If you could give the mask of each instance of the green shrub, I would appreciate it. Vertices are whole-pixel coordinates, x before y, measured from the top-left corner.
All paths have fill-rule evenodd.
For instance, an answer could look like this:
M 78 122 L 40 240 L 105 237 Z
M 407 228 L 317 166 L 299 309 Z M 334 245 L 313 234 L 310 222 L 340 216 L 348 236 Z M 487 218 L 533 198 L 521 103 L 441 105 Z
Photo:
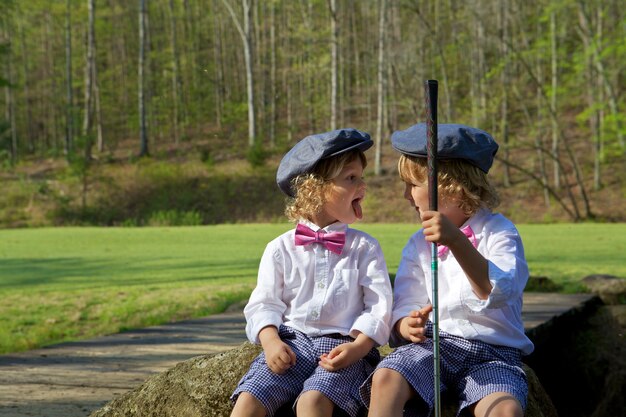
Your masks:
M 151 214 L 147 222 L 147 226 L 196 226 L 202 224 L 202 216 L 199 212 L 193 211 L 186 211 L 184 212 L 176 210 L 166 210 L 164 211 L 158 211 Z
M 265 162 L 269 155 L 264 149 L 261 143 L 257 141 L 254 146 L 250 147 L 246 155 L 246 158 L 252 167 L 255 168 L 261 167 L 265 165 Z

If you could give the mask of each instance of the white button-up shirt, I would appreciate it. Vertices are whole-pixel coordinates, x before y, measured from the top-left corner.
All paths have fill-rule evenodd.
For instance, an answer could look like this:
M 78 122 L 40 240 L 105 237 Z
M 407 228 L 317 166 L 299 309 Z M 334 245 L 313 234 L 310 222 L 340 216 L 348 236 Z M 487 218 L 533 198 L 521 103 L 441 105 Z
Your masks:
M 520 236 L 513 223 L 501 215 L 482 209 L 466 222 L 474 231 L 477 242 L 477 249 L 488 261 L 489 278 L 493 288 L 487 300 L 481 300 L 474 294 L 468 279 L 451 251 L 440 258 L 438 264 L 439 326 L 441 330 L 460 337 L 479 340 L 492 344 L 519 348 L 523 354 L 530 354 L 535 347 L 525 334 L 521 314 L 523 299 L 523 291 L 529 277 L 529 273 Z M 432 303 L 431 243 L 424 239 L 422 229 L 411 237 L 404 249 L 394 284 L 394 304 L 392 318 L 394 324 L 414 310 Z M 405 343 L 398 334 L 392 334 L 393 344 Z
M 346 232 L 346 240 L 341 255 L 337 255 L 318 243 L 301 246 L 295 246 L 295 229 L 288 231 L 268 244 L 261 259 L 257 284 L 244 310 L 247 322 L 246 333 L 249 340 L 254 343 L 259 343 L 258 335 L 261 329 L 270 325 L 278 328 L 282 323 L 312 336 L 338 333 L 356 338 L 359 333 L 363 333 L 380 345 L 387 344 L 390 331 L 392 292 L 389 276 L 381 248 L 376 240 L 364 232 L 349 228 L 344 223 L 335 223 L 323 228 L 325 232 Z M 313 223 L 300 221 L 315 231 L 321 229 Z

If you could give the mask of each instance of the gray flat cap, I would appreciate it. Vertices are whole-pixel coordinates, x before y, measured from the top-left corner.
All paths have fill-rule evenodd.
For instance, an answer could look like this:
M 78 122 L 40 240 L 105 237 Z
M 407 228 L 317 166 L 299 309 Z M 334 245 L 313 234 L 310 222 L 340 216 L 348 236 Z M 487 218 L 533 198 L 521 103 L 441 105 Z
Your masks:
M 438 129 L 437 160 L 463 159 L 487 173 L 492 165 L 498 146 L 492 136 L 480 129 L 458 124 L 438 124 Z M 427 146 L 426 123 L 419 123 L 405 130 L 393 132 L 391 139 L 393 148 L 404 154 L 417 157 L 427 158 Z
M 307 136 L 296 144 L 282 159 L 278 168 L 276 178 L 279 188 L 287 195 L 291 197 L 295 197 L 295 192 L 291 186 L 291 180 L 300 175 L 310 172 L 314 167 L 318 161 L 355 149 L 364 151 L 370 148 L 373 144 L 369 134 L 352 128 L 345 128 L 328 132 Z

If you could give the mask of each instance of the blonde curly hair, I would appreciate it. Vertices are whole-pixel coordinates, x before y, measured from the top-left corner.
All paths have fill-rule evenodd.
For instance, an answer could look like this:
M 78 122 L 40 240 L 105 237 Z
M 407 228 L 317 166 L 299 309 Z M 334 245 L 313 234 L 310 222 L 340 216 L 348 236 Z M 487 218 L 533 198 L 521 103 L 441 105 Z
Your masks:
M 365 169 L 367 163 L 367 159 L 362 151 L 356 149 L 351 151 L 345 152 L 336 156 L 320 160 L 309 173 L 300 175 L 294 178 L 291 182 L 292 188 L 295 192 L 295 198 L 288 197 L 286 205 L 285 212 L 286 217 L 291 221 L 296 222 L 301 219 L 312 220 L 312 216 L 320 212 L 327 200 L 333 184 L 332 180 L 337 177 L 345 165 L 355 160 L 359 159 Z
M 472 216 L 482 207 L 492 209 L 498 206 L 500 201 L 497 191 L 490 182 L 485 173 L 473 165 L 463 160 L 457 159 L 437 161 L 438 169 L 437 178 L 439 195 L 445 199 L 459 200 L 459 206 L 467 216 Z M 406 183 L 412 184 L 427 183 L 428 177 L 427 159 L 410 156 L 402 154 L 398 162 L 398 171 L 401 179 Z

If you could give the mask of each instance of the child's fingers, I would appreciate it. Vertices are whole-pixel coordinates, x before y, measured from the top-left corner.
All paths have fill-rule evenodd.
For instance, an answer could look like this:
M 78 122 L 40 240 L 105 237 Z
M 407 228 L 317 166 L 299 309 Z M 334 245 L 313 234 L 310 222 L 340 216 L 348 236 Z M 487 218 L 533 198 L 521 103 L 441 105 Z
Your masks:
M 434 217 L 437 212 L 435 211 L 430 210 L 426 210 L 421 213 L 422 224 L 425 221 L 427 221 Z
M 296 355 L 291 348 L 287 347 L 287 351 L 289 355 L 291 365 L 295 365 L 296 363 Z
M 328 371 L 332 371 L 331 372 L 335 370 L 335 367 L 327 360 L 320 360 L 318 363 L 319 366 Z
M 334 371 L 335 369 L 334 361 L 330 359 L 328 354 L 322 354 L 318 362 L 318 365 L 325 369 L 329 371 Z
M 422 326 L 415 326 L 417 327 L 410 328 L 409 331 L 409 335 L 415 337 L 423 337 L 425 334 L 425 328 Z
M 318 363 L 321 367 L 329 371 L 335 371 L 344 367 L 344 363 L 348 354 L 345 349 L 342 348 L 343 345 L 339 345 L 329 352 L 324 354 L 320 355 L 320 359 Z
M 414 343 L 420 343 L 426 340 L 428 338 L 424 336 L 411 336 L 411 342 Z
M 277 374 L 283 374 L 289 367 L 288 365 L 284 364 L 281 360 L 277 359 L 278 360 L 268 362 L 267 364 L 271 371 Z
M 288 351 L 287 350 L 283 350 L 278 356 L 278 360 L 282 363 L 286 364 L 290 364 L 291 362 L 291 356 L 290 356 Z
M 432 312 L 433 308 L 432 305 L 427 305 L 419 310 L 419 314 L 424 317 L 428 317 L 428 315 Z
M 332 358 L 329 357 L 329 355 L 321 355 L 318 364 L 325 369 L 329 371 L 335 371 L 344 368 L 345 356 L 346 358 L 345 352 L 341 352 Z
M 332 359 L 339 355 L 343 350 L 342 345 L 339 345 L 332 349 L 327 355 L 329 359 Z
M 428 305 L 418 310 L 414 310 L 410 312 L 409 317 L 410 315 L 409 323 L 411 327 L 419 326 L 423 326 L 426 324 L 429 315 L 432 310 L 432 305 Z

